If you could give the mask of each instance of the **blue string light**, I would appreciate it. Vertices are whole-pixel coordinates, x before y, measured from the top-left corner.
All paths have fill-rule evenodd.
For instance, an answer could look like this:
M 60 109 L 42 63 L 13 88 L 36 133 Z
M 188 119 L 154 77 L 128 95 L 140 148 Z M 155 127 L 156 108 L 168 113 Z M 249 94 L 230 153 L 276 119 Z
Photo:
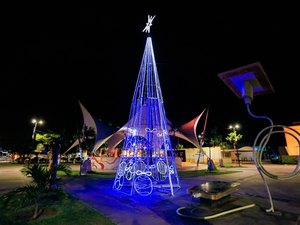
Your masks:
M 162 94 L 156 65 L 151 37 L 147 37 L 146 44 L 134 93 L 131 105 L 129 120 L 118 167 L 113 187 L 116 190 L 132 195 L 136 193 L 143 196 L 149 195 L 156 190 L 173 195 L 176 190 L 180 188 L 180 184 L 174 156 L 172 150 L 171 142 L 168 130 L 167 122 Z

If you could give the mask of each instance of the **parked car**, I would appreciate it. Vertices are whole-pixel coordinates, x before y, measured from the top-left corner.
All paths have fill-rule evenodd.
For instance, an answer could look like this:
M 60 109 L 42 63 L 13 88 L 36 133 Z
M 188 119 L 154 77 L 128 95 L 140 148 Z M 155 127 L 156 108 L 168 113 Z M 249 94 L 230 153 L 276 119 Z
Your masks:
M 9 161 L 10 159 L 9 153 L 6 151 L 0 151 L 0 161 Z
M 30 157 L 27 155 L 22 155 L 16 159 L 15 160 L 16 163 L 21 164 L 28 164 L 30 161 Z
M 40 157 L 39 156 L 31 158 L 30 162 L 33 163 L 38 163 L 43 164 L 44 163 L 48 163 L 48 159 L 46 158 Z
M 80 162 L 80 153 L 74 153 L 76 154 L 72 154 L 71 158 L 70 158 L 72 162 L 76 161 L 74 162 Z
M 268 148 L 267 153 L 267 158 L 271 160 L 269 161 L 272 163 L 280 163 L 280 156 L 278 152 L 272 148 Z
M 49 162 L 49 158 L 48 151 L 42 150 L 41 152 L 37 153 L 31 155 L 31 159 L 30 162 L 33 163 L 47 163 Z
M 63 155 L 60 156 L 60 162 L 68 162 L 68 157 L 67 156 L 63 154 Z
M 279 155 L 273 154 L 269 156 L 270 158 L 271 163 L 280 163 L 280 159 Z

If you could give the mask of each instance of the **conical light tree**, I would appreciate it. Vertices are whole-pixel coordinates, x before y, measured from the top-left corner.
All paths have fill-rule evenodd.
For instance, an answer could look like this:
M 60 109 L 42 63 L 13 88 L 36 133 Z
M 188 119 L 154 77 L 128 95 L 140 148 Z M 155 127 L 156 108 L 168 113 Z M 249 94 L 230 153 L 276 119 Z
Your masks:
M 180 188 L 180 184 L 174 156 L 168 131 L 168 127 L 160 83 L 158 75 L 151 37 L 150 34 L 147 38 L 142 60 L 132 101 L 125 139 L 123 143 L 122 151 L 113 187 L 114 189 L 131 195 L 136 194 L 145 196 L 149 195 L 155 191 L 159 191 L 173 195 L 176 190 Z M 144 30 L 149 33 L 151 24 L 154 17 L 148 16 L 148 23 Z

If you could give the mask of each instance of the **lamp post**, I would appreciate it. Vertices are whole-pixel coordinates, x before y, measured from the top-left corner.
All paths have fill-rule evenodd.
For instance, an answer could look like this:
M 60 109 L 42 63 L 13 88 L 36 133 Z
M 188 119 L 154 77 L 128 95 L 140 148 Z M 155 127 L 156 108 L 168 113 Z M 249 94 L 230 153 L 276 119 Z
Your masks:
M 32 119 L 32 121 L 30 121 L 34 124 L 33 128 L 32 139 L 33 150 L 36 146 L 35 147 L 36 142 L 35 142 L 36 140 L 36 132 L 37 126 L 38 124 L 42 125 L 44 123 L 43 120 Z M 39 160 L 38 155 L 39 154 L 35 153 L 37 158 L 37 162 L 39 163 Z M 30 155 L 30 160 L 31 158 L 31 152 L 29 153 Z
M 238 139 L 238 134 L 237 136 L 236 129 L 238 129 L 240 127 L 239 124 L 235 124 L 234 126 L 232 125 L 229 126 L 229 129 L 233 130 L 233 144 L 234 150 L 236 153 L 237 160 L 238 162 L 239 167 L 240 165 L 240 161 L 238 149 L 236 147 Z
M 32 123 L 34 124 L 32 136 L 32 138 L 35 142 L 36 138 L 36 129 L 38 124 L 42 125 L 44 122 L 43 120 L 32 119 Z
M 200 148 L 199 150 L 197 162 L 197 167 L 199 165 L 200 161 L 200 157 L 202 153 L 203 150 L 202 147 L 204 143 L 204 137 L 203 133 L 202 133 L 198 135 L 198 139 Z
M 204 142 L 205 144 L 204 139 L 204 133 L 202 132 L 199 136 L 198 134 L 198 138 L 200 149 L 197 162 L 197 167 L 199 164 L 200 159 L 200 155 L 203 151 L 204 153 L 202 146 L 203 148 Z M 211 146 L 209 146 L 209 156 L 205 155 L 207 156 L 207 161 L 208 169 L 206 170 L 211 171 L 217 170 L 216 169 L 216 168 L 212 159 L 211 158 Z

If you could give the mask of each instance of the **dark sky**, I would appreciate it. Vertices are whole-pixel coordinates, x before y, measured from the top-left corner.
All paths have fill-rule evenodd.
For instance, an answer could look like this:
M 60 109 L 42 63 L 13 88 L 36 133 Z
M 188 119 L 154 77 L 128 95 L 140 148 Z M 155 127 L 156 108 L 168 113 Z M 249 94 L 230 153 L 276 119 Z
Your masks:
M 237 122 L 242 126 L 240 131 L 244 136 L 244 141 L 251 143 L 258 131 L 269 123 L 255 120 L 247 114 L 243 100 L 237 98 L 218 77 L 219 73 L 259 61 L 274 88 L 275 93 L 254 97 L 251 107 L 253 114 L 269 116 L 277 124 L 291 125 L 296 121 L 300 121 L 298 102 L 298 68 L 299 40 L 296 35 L 299 24 L 294 12 L 295 6 L 275 3 L 263 5 L 252 1 L 237 4 L 229 2 L 220 4 L 213 1 L 211 5 L 202 5 L 196 2 L 187 6 L 174 2 L 167 6 L 144 3 L 122 6 L 117 4 L 113 6 L 73 6 L 63 8 L 58 6 L 30 6 L 6 7 L 1 9 L 1 68 L 0 75 L 1 91 L 0 146 L 20 146 L 30 139 L 33 126 L 30 122 L 32 117 L 42 118 L 46 123 L 40 130 L 71 133 L 83 125 L 78 100 L 85 106 L 90 113 L 106 122 L 118 126 L 124 125 L 128 119 L 131 101 L 147 37 L 142 31 L 147 21 L 147 14 L 156 15 L 151 31 L 154 50 L 167 116 L 176 126 L 195 118 L 205 107 L 210 106 L 208 121 L 208 129 L 215 127 L 224 133 L 229 124 Z

